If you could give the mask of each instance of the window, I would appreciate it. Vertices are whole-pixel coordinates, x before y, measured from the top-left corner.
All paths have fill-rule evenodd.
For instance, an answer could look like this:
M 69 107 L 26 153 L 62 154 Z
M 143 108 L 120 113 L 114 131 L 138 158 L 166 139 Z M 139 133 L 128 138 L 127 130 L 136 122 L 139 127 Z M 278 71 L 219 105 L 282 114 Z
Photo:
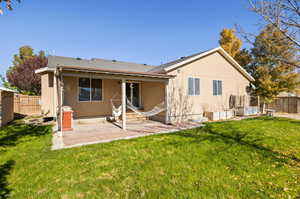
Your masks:
M 188 78 L 188 95 L 192 96 L 199 95 L 200 95 L 200 79 L 198 78 Z
M 100 79 L 91 79 L 91 100 L 94 101 L 98 101 L 102 100 L 102 80 Z
M 81 78 L 80 78 L 79 79 L 79 101 L 101 101 L 102 99 L 102 80 L 100 79 Z
M 222 95 L 222 81 L 220 80 L 213 80 L 213 95 L 215 96 Z
M 88 78 L 79 78 L 79 101 L 90 101 L 90 95 L 91 91 L 90 84 L 90 79 Z

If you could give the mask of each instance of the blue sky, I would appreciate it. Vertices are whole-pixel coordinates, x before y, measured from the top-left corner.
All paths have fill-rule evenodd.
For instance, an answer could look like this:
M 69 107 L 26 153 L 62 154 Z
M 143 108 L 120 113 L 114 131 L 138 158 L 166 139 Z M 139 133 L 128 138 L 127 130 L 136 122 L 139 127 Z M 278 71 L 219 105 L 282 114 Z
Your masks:
M 23 45 L 31 45 L 36 51 L 45 50 L 47 54 L 86 58 L 101 58 L 112 59 L 157 65 L 187 55 L 218 46 L 219 32 L 225 27 L 233 27 L 235 23 L 242 25 L 247 31 L 256 32 L 257 28 L 258 17 L 247 9 L 247 0 L 206 1 L 194 0 L 89 0 L 82 1 L 60 0 L 43 1 L 39 0 L 23 0 L 21 4 L 15 4 L 13 13 L 5 10 L 4 16 L 0 16 L 1 35 L 0 40 L 0 66 L 1 74 L 4 74 L 11 62 L 13 54 L 17 53 L 19 47 Z

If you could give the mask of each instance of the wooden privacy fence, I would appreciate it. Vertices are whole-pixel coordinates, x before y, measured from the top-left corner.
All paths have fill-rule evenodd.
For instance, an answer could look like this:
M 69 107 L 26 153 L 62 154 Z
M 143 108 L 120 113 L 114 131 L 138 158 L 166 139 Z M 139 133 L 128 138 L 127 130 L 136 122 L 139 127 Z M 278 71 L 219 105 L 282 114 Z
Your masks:
M 268 105 L 267 106 L 268 109 L 273 109 L 277 112 L 295 113 L 300 113 L 300 97 L 277 97 L 272 103 Z
M 41 97 L 39 96 L 32 96 L 17 94 L 15 94 L 14 99 L 14 112 L 19 114 L 26 115 L 41 115 L 41 108 L 40 101 Z

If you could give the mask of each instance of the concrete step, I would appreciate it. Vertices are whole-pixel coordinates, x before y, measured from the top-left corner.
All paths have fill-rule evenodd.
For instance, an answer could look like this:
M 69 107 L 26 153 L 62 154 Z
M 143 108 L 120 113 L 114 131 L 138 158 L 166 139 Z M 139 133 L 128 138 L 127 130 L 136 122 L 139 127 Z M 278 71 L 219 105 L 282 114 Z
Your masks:
M 102 117 L 98 116 L 100 117 L 88 117 L 74 118 L 73 122 L 74 122 L 75 126 L 77 124 L 88 124 L 103 123 L 107 122 L 107 118 L 106 117 Z M 128 121 L 137 121 L 142 120 L 140 121 L 147 120 L 147 118 L 141 115 L 131 111 L 127 112 L 126 113 L 126 117 Z M 122 116 L 121 115 L 120 120 L 122 120 Z
M 126 118 L 146 118 L 146 117 L 138 115 L 126 115 Z
M 126 118 L 129 120 L 146 120 L 147 118 L 145 116 L 138 114 L 134 112 L 127 112 L 126 114 Z
M 148 119 L 144 116 L 136 113 L 132 111 L 127 110 L 126 115 L 126 119 L 129 121 L 141 121 L 146 120 Z M 121 116 L 120 119 L 122 119 Z
M 99 123 L 103 123 L 107 122 L 107 121 L 106 117 L 85 117 L 81 118 L 77 118 L 73 120 L 74 124 L 92 124 Z

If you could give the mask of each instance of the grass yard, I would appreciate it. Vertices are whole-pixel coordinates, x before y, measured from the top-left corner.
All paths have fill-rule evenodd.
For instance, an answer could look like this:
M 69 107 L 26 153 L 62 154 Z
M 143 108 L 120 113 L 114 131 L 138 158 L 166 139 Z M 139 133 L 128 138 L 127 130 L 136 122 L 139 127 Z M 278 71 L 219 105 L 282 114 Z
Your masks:
M 259 118 L 240 121 L 210 123 L 205 127 L 171 134 L 157 135 L 130 140 L 118 141 L 113 142 L 57 151 L 50 151 L 51 137 L 51 128 L 46 126 L 32 126 L 24 125 L 19 121 L 0 130 L 0 198 L 44 198 L 62 198 L 66 199 L 81 198 L 295 198 L 300 197 L 300 121 L 278 118 Z

